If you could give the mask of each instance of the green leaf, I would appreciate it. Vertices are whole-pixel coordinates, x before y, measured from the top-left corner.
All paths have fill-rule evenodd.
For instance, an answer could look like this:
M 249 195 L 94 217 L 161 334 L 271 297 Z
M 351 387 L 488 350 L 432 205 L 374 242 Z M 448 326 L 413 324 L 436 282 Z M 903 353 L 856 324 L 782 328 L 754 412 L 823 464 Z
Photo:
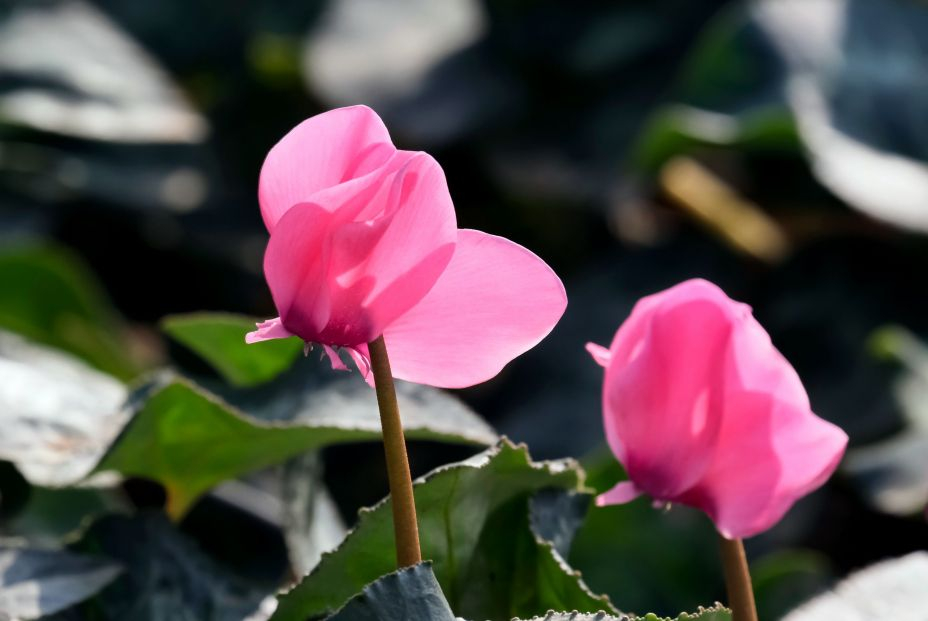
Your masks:
M 554 545 L 532 532 L 529 522 L 528 499 L 539 490 L 549 488 L 578 491 L 583 489 L 583 472 L 573 460 L 532 463 L 526 448 L 503 439 L 498 445 L 463 462 L 444 466 L 417 480 L 414 485 L 423 557 L 431 560 L 438 579 L 454 611 L 465 618 L 488 619 L 510 619 L 517 615 L 530 616 L 553 608 L 615 612 L 606 598 L 594 596 L 555 550 Z M 336 610 L 365 585 L 393 570 L 395 564 L 390 500 L 386 499 L 371 509 L 362 510 L 357 524 L 337 549 L 323 556 L 317 567 L 281 599 L 273 621 L 300 621 Z
M 432 571 L 431 564 L 426 562 L 385 575 L 365 587 L 362 592 L 352 598 L 338 611 L 329 617 L 326 621 L 456 621 L 450 608 Z
M 554 612 L 552 611 L 543 617 L 539 616 L 525 621 L 630 621 L 629 617 L 624 615 L 619 617 L 603 613 L 598 613 L 594 614 L 574 612 Z M 518 619 L 513 619 L 513 621 L 523 621 Z
M 921 69 L 928 61 L 928 46 L 910 44 L 910 40 L 924 42 L 928 36 L 928 15 L 922 3 L 900 0 L 843 2 L 834 6 L 827 3 L 811 5 L 763 1 L 763 7 L 750 12 L 749 28 L 754 28 L 789 67 L 784 86 L 813 172 L 821 183 L 848 204 L 877 219 L 928 234 L 928 218 L 923 207 L 928 189 L 928 132 L 924 132 L 923 112 L 928 104 L 928 80 Z
M 233 394 L 241 409 L 172 372 L 158 373 L 128 396 L 124 385 L 66 354 L 29 343 L 17 335 L 0 331 L 0 372 L 5 381 L 0 382 L 0 459 L 12 462 L 32 484 L 50 487 L 72 486 L 92 475 L 99 484 L 118 481 L 101 475 L 107 470 L 156 480 L 168 487 L 171 514 L 179 518 L 201 494 L 222 481 L 331 444 L 379 440 L 381 433 L 375 394 L 357 375 L 328 373 L 328 380 L 308 373 L 306 380 Z M 402 383 L 398 385 L 398 398 L 408 438 L 470 444 L 492 444 L 498 437 L 486 423 L 456 398 L 431 388 Z
M 43 247 L 23 247 L 3 251 L 0 255 L 0 327 L 17 332 L 35 341 L 64 350 L 84 359 L 97 368 L 122 379 L 130 379 L 138 373 L 138 367 L 129 355 L 122 322 L 106 298 L 100 285 L 76 256 L 61 248 Z
M 233 314 L 204 312 L 169 316 L 161 320 L 161 328 L 173 338 L 199 355 L 217 370 L 227 381 L 236 386 L 252 386 L 271 380 L 289 367 L 303 349 L 303 343 L 297 338 L 273 340 L 247 345 L 244 340 L 245 333 L 255 330 L 255 319 Z
M 224 386 L 216 386 L 216 392 L 229 403 L 252 416 L 265 422 L 355 428 L 380 432 L 380 417 L 374 392 L 360 377 L 358 373 L 333 371 L 328 362 L 311 357 L 301 359 L 279 378 L 256 388 L 237 390 Z M 456 397 L 439 389 L 396 380 L 397 397 L 406 433 L 411 431 L 420 439 L 484 445 L 493 445 L 499 436 L 483 419 Z
M 674 505 L 669 511 L 656 510 L 646 497 L 620 506 L 591 507 L 574 540 L 568 559 L 571 565 L 582 572 L 587 583 L 594 591 L 607 593 L 619 608 L 626 611 L 649 610 L 669 614 L 684 610 L 692 610 L 705 603 L 707 593 L 720 593 L 724 591 L 721 568 L 718 561 L 717 536 L 711 523 L 702 513 L 687 507 Z M 623 475 L 620 465 L 605 446 L 602 451 L 584 460 L 590 486 L 601 493 L 611 488 Z
M 751 563 L 751 575 L 759 619 L 782 619 L 786 613 L 800 603 L 825 590 L 834 581 L 827 556 L 810 550 L 777 550 Z
M 121 571 L 119 566 L 109 561 L 78 555 L 67 551 L 0 547 L 0 619 L 34 619 L 60 611 L 88 598 L 114 580 Z
M 675 155 L 686 154 L 708 147 L 713 147 L 746 150 L 760 150 L 798 152 L 799 142 L 793 119 L 786 107 L 771 103 L 754 109 L 735 112 L 722 112 L 681 104 L 666 106 L 658 111 L 648 122 L 633 154 L 634 162 L 638 168 L 648 171 L 655 171 Z
M 128 392 L 124 386 L 113 378 L 91 368 L 71 355 L 29 342 L 17 335 L 0 330 L 0 430 L 0 459 L 11 461 L 32 485 L 52 487 L 72 485 L 86 477 L 117 436 L 130 415 L 121 408 Z
M 27 541 L 32 545 L 47 547 L 55 547 L 71 536 L 82 531 L 85 526 L 95 518 L 109 513 L 129 511 L 128 502 L 113 490 L 84 487 L 72 488 L 58 488 L 30 487 L 25 505 L 11 518 L 0 520 L 0 540 Z
M 165 371 L 137 390 L 128 400 L 135 415 L 120 437 L 96 467 L 96 473 L 111 470 L 127 475 L 149 478 L 162 483 L 168 491 L 168 512 L 176 518 L 182 517 L 198 497 L 220 482 L 257 469 L 280 463 L 296 455 L 332 444 L 378 440 L 381 436 L 374 392 L 356 376 L 344 377 L 356 386 L 347 387 L 340 383 L 302 395 L 308 401 L 296 407 L 286 407 L 286 419 L 270 419 L 251 416 L 188 380 Z M 432 409 L 444 401 L 429 390 L 421 400 L 422 392 L 401 393 L 400 406 L 406 420 L 406 434 L 409 439 L 422 439 L 460 443 L 478 443 L 489 435 L 486 424 L 465 409 L 442 413 Z
M 672 157 L 710 148 L 785 152 L 800 155 L 800 142 L 792 115 L 781 91 L 781 63 L 774 53 L 759 53 L 754 33 L 744 31 L 746 9 L 738 4 L 719 13 L 702 33 L 687 60 L 675 85 L 671 103 L 658 109 L 647 123 L 632 153 L 633 163 L 641 170 L 654 171 Z
M 728 609 L 718 604 L 710 608 L 700 608 L 696 613 L 682 613 L 673 619 L 661 617 L 651 613 L 639 618 L 643 621 L 731 621 L 732 615 Z
M 75 548 L 107 556 L 119 562 L 125 570 L 122 576 L 99 594 L 92 603 L 102 618 L 138 621 L 172 621 L 180 619 L 219 621 L 239 621 L 256 610 L 265 594 L 255 589 L 227 571 L 201 552 L 194 543 L 181 534 L 160 514 L 143 514 L 132 517 L 108 516 L 95 522 Z
M 432 564 L 427 561 L 414 566 L 402 569 L 386 575 L 365 586 L 362 592 L 350 599 L 340 610 L 325 619 L 329 621 L 452 621 L 456 619 L 432 571 Z M 603 612 L 596 613 L 560 612 L 549 611 L 545 616 L 537 616 L 525 621 L 631 621 L 627 615 L 616 616 Z M 729 610 L 718 605 L 709 609 L 702 609 L 692 614 L 685 613 L 673 620 L 660 618 L 650 613 L 642 618 L 648 621 L 730 621 L 731 617 Z M 514 617 L 511 621 L 521 621 Z

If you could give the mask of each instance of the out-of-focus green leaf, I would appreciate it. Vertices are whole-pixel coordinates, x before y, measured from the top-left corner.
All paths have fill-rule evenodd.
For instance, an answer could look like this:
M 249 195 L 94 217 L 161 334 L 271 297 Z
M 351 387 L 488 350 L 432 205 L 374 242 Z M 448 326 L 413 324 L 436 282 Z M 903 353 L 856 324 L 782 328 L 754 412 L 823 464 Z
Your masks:
M 928 553 L 920 551 L 905 556 L 880 562 L 856 572 L 841 582 L 834 589 L 812 599 L 784 617 L 782 621 L 848 621 L 912 619 L 919 619 L 928 608 L 928 591 L 925 587 L 928 582 Z
M 15 331 L 33 340 L 68 351 L 86 360 L 96 367 L 122 379 L 128 379 L 136 375 L 138 368 L 129 356 L 121 320 L 106 299 L 99 284 L 75 256 L 61 248 L 43 247 L 22 247 L 3 250 L 0 254 L 0 327 Z
M 317 564 L 323 553 L 335 548 L 343 539 L 347 529 L 329 492 L 322 477 L 323 466 L 318 452 L 303 454 L 289 461 L 283 466 L 281 475 L 282 526 L 292 567 L 298 575 L 305 575 Z
M 619 506 L 591 507 L 575 538 L 568 558 L 571 565 L 580 571 L 592 589 L 607 593 L 621 610 L 657 610 L 663 614 L 670 614 L 682 610 L 693 610 L 706 601 L 706 593 L 723 592 L 721 570 L 718 564 L 717 537 L 711 524 L 701 513 L 682 506 L 663 512 L 653 507 L 646 498 Z M 589 475 L 588 484 L 600 493 L 609 489 L 624 474 L 608 448 L 583 461 Z
M 339 610 L 329 617 L 326 621 L 454 621 L 455 617 L 450 608 L 432 571 L 431 563 L 425 562 L 386 575 L 369 584 L 357 595 L 352 598 Z
M 441 61 L 474 43 L 484 32 L 486 23 L 480 3 L 475 0 L 453 0 L 437 5 L 427 0 L 402 0 L 387 6 L 371 0 L 346 0 L 329 6 L 307 39 L 304 64 L 310 84 L 326 100 L 338 106 L 364 100 L 376 108 L 387 108 L 397 100 L 416 94 L 429 70 Z M 361 57 L 369 59 L 359 67 L 355 59 Z M 400 39 L 408 42 L 400 47 L 394 43 Z
M 524 446 L 515 446 L 504 439 L 500 444 L 466 461 L 444 466 L 417 480 L 414 485 L 423 557 L 432 561 L 437 577 L 455 613 L 469 619 L 509 619 L 515 616 L 529 616 L 553 609 L 615 612 L 606 598 L 594 596 L 557 553 L 552 543 L 534 534 L 529 526 L 529 496 L 544 488 L 581 490 L 584 475 L 573 460 L 532 463 Z M 358 523 L 336 550 L 324 556 L 315 569 L 296 586 L 282 597 L 273 621 L 301 620 L 334 611 L 365 585 L 392 570 L 395 564 L 390 500 L 385 500 L 371 509 L 362 510 Z
M 887 326 L 877 331 L 871 338 L 871 348 L 878 357 L 896 362 L 901 368 L 891 387 L 893 397 L 905 419 L 905 428 L 889 438 L 850 449 L 842 467 L 869 503 L 883 512 L 898 515 L 910 515 L 923 510 L 928 504 L 928 348 L 914 333 L 897 326 Z
M 78 532 L 96 517 L 115 512 L 127 512 L 129 503 L 119 497 L 115 489 L 83 488 L 64 488 L 56 489 L 40 487 L 31 487 L 25 504 L 12 518 L 0 520 L 0 540 L 27 541 L 31 544 L 50 547 L 58 545 L 69 536 Z
M 67 551 L 0 547 L 0 619 L 35 619 L 61 611 L 92 596 L 114 580 L 121 571 L 120 566 L 110 561 L 79 555 Z
M 651 118 L 632 155 L 634 165 L 642 170 L 655 171 L 675 155 L 691 152 L 703 147 L 721 147 L 743 150 L 778 150 L 798 152 L 799 144 L 793 120 L 787 108 L 775 105 L 771 105 L 737 113 L 729 113 L 703 109 L 682 104 L 677 104 L 664 108 Z
M 928 101 L 928 79 L 921 69 L 928 60 L 928 15 L 921 4 L 907 0 L 847 0 L 762 0 L 750 3 L 734 3 L 730 10 L 720 13 L 701 38 L 674 89 L 673 104 L 660 111 L 644 133 L 634 159 L 640 166 L 651 170 L 676 153 L 701 145 L 788 150 L 808 156 L 813 174 L 826 187 L 850 205 L 880 220 L 928 233 L 925 204 L 928 199 L 928 137 L 921 113 Z
M 286 411 L 287 418 L 274 420 L 253 417 L 186 379 L 163 372 L 128 398 L 134 416 L 122 434 L 96 467 L 97 472 L 112 470 L 128 475 L 149 478 L 162 483 L 168 490 L 168 511 L 175 517 L 181 517 L 199 496 L 221 481 L 264 467 L 279 463 L 293 456 L 332 444 L 375 440 L 381 437 L 374 393 L 357 376 L 345 378 L 358 384 L 369 403 L 362 405 L 339 394 L 322 405 L 329 394 L 323 391 L 303 396 L 310 402 L 317 395 L 320 402 L 316 407 Z M 487 434 L 487 425 L 475 416 L 450 419 L 436 415 L 433 422 L 425 411 L 406 423 L 406 438 L 465 443 L 479 443 Z M 401 411 L 409 404 L 408 410 L 415 410 L 415 402 L 400 400 Z M 305 417 L 298 416 L 312 409 Z
M 833 578 L 828 558 L 820 553 L 806 550 L 784 550 L 771 553 L 758 560 L 751 563 L 751 575 L 759 617 L 763 619 L 780 619 L 789 611 L 805 600 L 821 592 L 831 583 Z
M 788 67 L 785 91 L 813 170 L 820 182 L 850 205 L 878 219 L 924 233 L 928 232 L 928 216 L 924 207 L 928 199 L 928 135 L 923 112 L 928 103 L 928 75 L 922 70 L 928 60 L 928 13 L 922 3 L 909 0 L 786 1 L 766 0 L 751 5 L 751 25 L 761 30 Z
M 218 394 L 228 402 L 250 415 L 267 423 L 346 426 L 358 427 L 380 433 L 380 417 L 373 391 L 355 372 L 334 372 L 327 361 L 320 362 L 312 357 L 299 359 L 292 367 L 275 380 L 255 388 L 244 390 L 234 390 L 224 386 L 215 387 Z M 445 391 L 403 381 L 396 381 L 396 391 L 405 430 L 430 430 L 434 434 L 418 436 L 422 439 L 440 440 L 455 437 L 466 443 L 490 445 L 498 441 L 498 435 L 481 417 L 459 399 Z
M 183 315 L 175 315 L 164 318 L 161 323 L 163 330 L 176 340 L 198 354 L 213 366 L 227 381 L 236 386 L 253 386 L 272 379 L 288 368 L 299 354 L 304 345 L 298 338 L 272 340 L 248 345 L 244 341 L 245 334 L 255 329 L 255 319 L 233 314 L 203 312 Z
M 32 484 L 52 487 L 74 485 L 96 472 L 95 481 L 105 482 L 104 470 L 159 480 L 169 489 L 172 514 L 182 516 L 197 497 L 221 481 L 330 444 L 380 439 L 381 430 L 374 392 L 358 377 L 343 375 L 329 382 L 306 382 L 312 389 L 273 397 L 273 392 L 241 397 L 246 413 L 189 381 L 165 371 L 128 395 L 124 385 L 66 354 L 29 343 L 17 335 L 0 331 L 0 368 L 6 381 L 0 383 L 0 417 L 4 431 L 0 436 L 0 458 L 14 463 Z M 485 445 L 496 441 L 496 435 L 486 423 L 457 400 L 434 389 L 402 384 L 398 392 L 408 438 Z
M 91 368 L 79 360 L 65 353 L 30 343 L 17 335 L 0 330 L 0 420 L 0 458 L 12 462 L 33 485 L 53 487 L 73 485 L 87 476 L 117 436 L 129 417 L 122 407 L 127 394 L 125 387 L 115 379 Z
M 143 514 L 132 517 L 112 516 L 99 519 L 74 548 L 110 557 L 124 567 L 124 573 L 93 600 L 93 607 L 106 619 L 123 619 L 137 621 L 175 621 L 181 619 L 220 621 L 240 621 L 256 610 L 265 595 L 229 573 L 201 552 L 194 543 L 181 534 L 160 514 Z
M 250 417 L 190 382 L 165 373 L 129 395 L 122 384 L 65 354 L 29 343 L 17 335 L 0 332 L 0 365 L 5 381 L 0 384 L 0 418 L 5 432 L 0 435 L 0 458 L 13 462 L 32 484 L 51 487 L 74 485 L 92 473 L 111 470 L 161 481 L 169 488 L 174 513 L 181 516 L 198 496 L 222 480 L 334 443 L 373 440 L 381 437 L 374 392 L 356 376 L 342 378 L 358 386 L 350 388 L 338 382 L 301 395 L 298 405 L 289 400 L 281 419 L 262 411 L 266 418 Z M 486 423 L 450 396 L 410 386 L 400 392 L 400 404 L 406 414 L 408 438 L 469 443 L 491 443 L 496 437 Z
M 800 144 L 793 119 L 783 94 L 780 79 L 786 69 L 777 54 L 758 41 L 758 32 L 745 28 L 745 9 L 740 5 L 734 5 L 719 13 L 701 34 L 677 78 L 671 103 L 659 108 L 652 116 L 638 140 L 631 157 L 633 164 L 640 169 L 653 172 L 673 156 L 708 147 L 720 147 L 743 150 L 771 150 L 793 152 L 799 155 Z
M 191 107 L 155 60 L 91 3 L 80 0 L 52 0 L 41 3 L 14 3 L 0 15 L 0 74 L 4 79 L 4 88 L 0 95 L 0 119 L 6 124 L 14 124 L 72 137 L 141 143 L 187 143 L 201 141 L 207 132 L 206 120 Z

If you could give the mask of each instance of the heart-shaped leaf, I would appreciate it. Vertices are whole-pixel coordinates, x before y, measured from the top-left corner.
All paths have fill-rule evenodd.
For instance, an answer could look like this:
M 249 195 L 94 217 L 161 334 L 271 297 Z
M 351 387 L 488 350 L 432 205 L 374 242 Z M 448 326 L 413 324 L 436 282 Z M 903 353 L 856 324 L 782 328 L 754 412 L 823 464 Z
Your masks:
M 379 578 L 365 587 L 362 592 L 350 599 L 340 610 L 328 617 L 325 621 L 425 621 L 464 621 L 459 617 L 455 617 L 433 573 L 431 563 L 427 562 L 404 568 Z M 534 617 L 524 621 L 631 621 L 627 615 L 616 616 L 603 612 L 596 613 L 558 612 L 550 611 L 546 615 Z M 718 604 L 710 609 L 702 608 L 695 614 L 684 613 L 672 620 L 649 614 L 639 617 L 645 621 L 731 621 L 731 612 Z M 514 617 L 511 621 L 522 621 Z
M 184 315 L 173 315 L 163 319 L 161 325 L 164 331 L 210 363 L 227 381 L 236 386 L 253 386 L 272 379 L 288 368 L 304 348 L 299 338 L 279 339 L 247 345 L 244 340 L 245 334 L 255 329 L 255 319 L 233 314 L 204 312 Z
M 170 510 L 174 516 L 183 515 L 195 499 L 221 481 L 331 444 L 379 440 L 380 422 L 374 393 L 357 375 L 333 375 L 330 381 L 311 380 L 292 390 L 277 385 L 232 394 L 245 411 L 172 372 L 160 373 L 128 395 L 122 384 L 63 353 L 29 343 L 19 336 L 0 331 L 0 368 L 6 381 L 0 383 L 0 459 L 12 461 L 32 484 L 50 487 L 77 485 L 93 473 L 95 482 L 117 481 L 100 473 L 111 471 L 158 480 L 168 488 Z M 403 383 L 399 387 L 399 401 L 408 438 L 470 444 L 491 444 L 497 437 L 490 427 L 457 399 L 437 390 Z
M 570 609 L 615 612 L 606 598 L 594 596 L 555 550 L 554 545 L 532 532 L 529 521 L 529 498 L 539 490 L 549 488 L 578 491 L 583 487 L 583 472 L 573 460 L 532 463 L 526 448 L 503 439 L 498 445 L 463 462 L 440 467 L 416 481 L 414 485 L 423 557 L 433 561 L 435 573 L 455 613 L 469 619 L 509 619 L 516 615 L 529 616 L 551 609 Z M 357 525 L 334 552 L 325 554 L 314 570 L 289 592 L 282 596 L 273 621 L 297 621 L 333 612 L 368 583 L 393 570 L 395 563 L 390 499 L 386 499 L 374 507 L 362 511 Z
M 166 371 L 133 393 L 128 402 L 134 413 L 132 421 L 97 466 L 97 472 L 112 470 L 123 474 L 156 480 L 167 487 L 169 514 L 181 517 L 198 497 L 223 480 L 284 461 L 293 456 L 333 444 L 377 440 L 382 436 L 374 392 L 356 376 L 346 376 L 323 389 L 300 393 L 299 402 L 279 403 L 269 395 L 267 400 L 242 397 L 239 402 L 248 409 L 243 411 L 184 378 Z M 438 411 L 436 407 L 448 403 L 438 392 L 411 386 L 400 392 L 400 407 L 406 423 L 405 430 L 408 438 L 464 443 L 480 443 L 495 436 L 483 421 L 462 406 L 455 410 Z
M 0 547 L 0 619 L 35 619 L 58 612 L 90 597 L 115 579 L 121 571 L 120 566 L 112 562 L 75 554 L 67 551 Z

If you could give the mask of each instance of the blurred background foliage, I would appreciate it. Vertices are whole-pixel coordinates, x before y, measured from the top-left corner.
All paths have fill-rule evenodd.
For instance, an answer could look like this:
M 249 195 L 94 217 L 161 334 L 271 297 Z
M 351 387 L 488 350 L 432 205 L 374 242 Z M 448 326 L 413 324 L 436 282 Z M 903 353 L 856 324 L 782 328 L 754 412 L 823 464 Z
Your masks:
M 637 298 L 692 276 L 709 278 L 748 304 L 804 380 L 817 413 L 843 427 L 852 438 L 848 459 L 831 483 L 799 504 L 774 530 L 749 541 L 763 618 L 775 618 L 840 576 L 877 560 L 928 547 L 924 510 L 928 497 L 928 297 L 924 283 L 928 252 L 928 6 L 917 0 L 624 0 L 620 2 L 433 0 L 297 2 L 117 2 L 109 0 L 9 0 L 0 4 L 0 327 L 82 359 L 100 371 L 177 400 L 182 380 L 138 378 L 170 362 L 257 418 L 280 419 L 279 413 L 255 413 L 264 393 L 245 390 L 284 370 L 272 355 L 249 360 L 223 346 L 239 338 L 243 318 L 224 314 L 199 341 L 196 315 L 160 322 L 168 314 L 219 311 L 263 318 L 275 313 L 260 268 L 266 239 L 256 200 L 257 173 L 268 148 L 299 120 L 334 106 L 365 102 L 382 115 L 399 147 L 431 151 L 445 168 L 461 225 L 511 237 L 545 258 L 565 280 L 570 300 L 567 314 L 549 338 L 490 382 L 457 394 L 499 432 L 529 445 L 535 458 L 582 457 L 592 486 L 602 491 L 622 474 L 602 444 L 599 399 L 601 373 L 582 349 L 587 340 L 606 344 Z M 662 514 L 641 501 L 625 508 L 591 509 L 568 556 L 595 593 L 608 593 L 619 608 L 675 614 L 723 596 L 710 528 L 703 518 L 682 508 Z M 208 495 L 186 516 L 181 528 L 226 569 L 273 582 L 287 564 L 285 549 L 309 545 L 262 517 L 268 478 L 258 474 L 246 486 Z M 286 466 L 328 483 L 324 502 L 338 537 L 359 506 L 372 504 L 387 491 L 379 446 L 349 443 L 325 448 L 318 459 Z M 37 503 L 100 512 L 122 505 L 157 506 L 165 500 L 160 486 L 130 478 L 118 500 L 87 490 L 65 500 L 37 486 L 27 501 L 22 476 L 6 465 L 0 471 L 5 535 L 28 527 Z M 432 443 L 443 432 L 426 426 L 411 450 L 414 475 L 474 451 Z M 313 358 L 277 381 L 292 386 L 321 369 Z M 254 536 L 263 561 L 228 546 L 244 531 Z M 60 514 L 43 532 L 66 532 L 75 525 Z M 492 443 L 492 431 L 473 428 L 472 442 Z M 292 387 L 281 412 L 301 404 Z M 124 474 L 150 477 L 151 471 L 126 465 Z M 343 438 L 366 439 L 363 423 Z M 290 361 L 297 351 L 284 345 L 275 353 Z M 131 449 L 108 459 L 132 461 Z M 133 525 L 155 533 L 164 524 Z

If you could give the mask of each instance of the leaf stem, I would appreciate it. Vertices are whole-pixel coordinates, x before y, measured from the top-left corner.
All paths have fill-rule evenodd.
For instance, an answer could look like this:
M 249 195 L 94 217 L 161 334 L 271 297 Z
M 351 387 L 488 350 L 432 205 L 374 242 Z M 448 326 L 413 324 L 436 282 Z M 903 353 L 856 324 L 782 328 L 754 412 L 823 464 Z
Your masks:
M 720 535 L 720 549 L 729 603 L 729 607 L 732 611 L 732 621 L 758 621 L 752 585 L 745 552 L 741 539 L 728 539 Z
M 397 566 L 400 568 L 417 564 L 421 561 L 416 511 L 409 465 L 404 436 L 391 370 L 383 335 L 369 344 L 369 351 L 381 421 L 393 515 Z

